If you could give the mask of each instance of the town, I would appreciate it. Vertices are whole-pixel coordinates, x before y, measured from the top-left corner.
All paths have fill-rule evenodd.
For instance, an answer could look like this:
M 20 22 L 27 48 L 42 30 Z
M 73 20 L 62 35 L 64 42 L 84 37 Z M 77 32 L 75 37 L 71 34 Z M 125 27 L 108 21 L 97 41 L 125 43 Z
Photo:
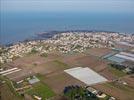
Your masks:
M 9 62 L 18 57 L 22 57 L 26 54 L 32 52 L 36 52 L 36 51 L 41 53 L 48 53 L 54 51 L 58 51 L 62 53 L 77 52 L 81 53 L 82 52 L 83 52 L 90 48 L 113 48 L 117 46 L 118 44 L 122 44 L 127 45 L 131 47 L 134 47 L 134 43 L 133 45 L 134 39 L 134 35 L 127 35 L 116 33 L 99 32 L 93 33 L 95 32 L 88 33 L 84 32 L 66 32 L 68 33 L 63 33 L 56 35 L 55 35 L 51 38 L 46 40 L 42 40 L 32 41 L 27 42 L 17 43 L 9 47 L 2 48 L 1 46 L 0 50 L 0 54 L 1 52 L 0 59 L 0 64 L 4 63 L 5 62 Z

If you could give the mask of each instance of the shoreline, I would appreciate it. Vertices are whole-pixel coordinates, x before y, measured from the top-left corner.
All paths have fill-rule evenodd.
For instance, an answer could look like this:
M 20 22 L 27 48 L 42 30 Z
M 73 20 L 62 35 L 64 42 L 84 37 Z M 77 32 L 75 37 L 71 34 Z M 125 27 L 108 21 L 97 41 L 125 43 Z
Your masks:
M 46 38 L 44 39 L 41 33 L 41 37 L 42 39 L 26 40 L 22 42 L 18 42 L 11 45 L 0 47 L 1 54 L 0 59 L 0 61 L 1 63 L 13 61 L 16 57 L 23 57 L 25 54 L 38 52 L 41 55 L 45 53 L 49 53 L 52 52 L 57 51 L 61 53 L 66 54 L 70 52 L 77 52 L 82 53 L 89 49 L 90 48 L 108 48 L 110 49 L 118 47 L 117 45 L 123 44 L 125 45 L 134 47 L 134 35 L 127 34 L 123 34 L 112 32 L 90 32 L 85 32 L 81 31 L 77 32 L 76 31 L 70 32 L 62 32 L 60 33 L 56 31 L 56 32 L 54 31 L 55 34 L 52 34 L 51 38 Z M 46 33 L 45 34 L 46 36 Z
M 7 47 L 12 46 L 19 43 L 23 43 L 33 41 L 44 40 L 52 38 L 53 36 L 59 34 L 64 33 L 75 32 L 79 32 L 77 33 L 81 32 L 94 33 L 102 32 L 109 33 L 115 33 L 123 35 L 132 35 L 133 37 L 134 33 L 129 34 L 131 33 L 116 32 L 112 31 L 97 30 L 66 30 L 62 31 L 52 30 L 54 31 L 50 31 L 37 33 L 33 34 L 36 35 L 25 39 L 21 41 L 19 41 L 8 43 L 0 43 L 0 46 L 6 46 Z

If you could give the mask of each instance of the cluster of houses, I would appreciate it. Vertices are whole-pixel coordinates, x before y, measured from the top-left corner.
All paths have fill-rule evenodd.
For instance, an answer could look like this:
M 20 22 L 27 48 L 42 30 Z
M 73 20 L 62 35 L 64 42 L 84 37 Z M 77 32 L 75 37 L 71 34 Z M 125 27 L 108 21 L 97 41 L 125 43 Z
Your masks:
M 35 76 L 30 76 L 28 77 L 18 81 L 11 81 L 11 86 L 12 84 L 13 89 L 21 95 L 24 95 L 26 91 L 27 92 L 30 88 L 31 90 L 33 88 L 32 85 L 38 82 L 40 82 L 40 80 Z M 34 98 L 37 100 L 42 100 L 42 98 L 36 95 L 33 95 L 33 99 Z
M 17 43 L 11 46 L 7 47 L 4 48 L 4 50 L 0 49 L 0 64 L 8 62 L 10 62 L 17 57 L 21 57 L 28 53 L 32 52 L 33 50 L 42 53 L 48 53 L 54 50 L 63 53 L 76 52 L 80 52 L 80 53 L 85 51 L 86 50 L 90 48 L 98 48 L 113 47 L 115 42 L 119 42 L 123 41 L 131 43 L 134 41 L 134 36 L 132 35 L 115 33 L 103 32 L 64 32 L 66 33 L 61 33 L 53 36 L 52 38 L 45 40 L 28 41 L 28 42 Z
M 108 99 L 106 100 L 116 100 L 116 98 L 111 96 L 109 96 L 101 91 L 89 86 L 86 87 L 88 91 L 89 91 L 98 97 L 98 98 L 103 99 L 107 97 Z

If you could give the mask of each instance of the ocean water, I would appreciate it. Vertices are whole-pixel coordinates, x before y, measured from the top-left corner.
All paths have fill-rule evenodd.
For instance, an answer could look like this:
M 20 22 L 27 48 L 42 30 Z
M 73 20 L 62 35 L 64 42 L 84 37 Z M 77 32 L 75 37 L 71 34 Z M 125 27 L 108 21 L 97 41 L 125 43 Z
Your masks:
M 128 13 L 99 13 L 73 12 L 11 12 L 1 12 L 0 15 L 0 44 L 7 44 L 25 40 L 30 38 L 36 36 L 36 34 L 42 32 L 52 31 L 73 30 L 99 30 L 110 31 L 127 33 L 129 34 L 134 33 L 134 14 Z

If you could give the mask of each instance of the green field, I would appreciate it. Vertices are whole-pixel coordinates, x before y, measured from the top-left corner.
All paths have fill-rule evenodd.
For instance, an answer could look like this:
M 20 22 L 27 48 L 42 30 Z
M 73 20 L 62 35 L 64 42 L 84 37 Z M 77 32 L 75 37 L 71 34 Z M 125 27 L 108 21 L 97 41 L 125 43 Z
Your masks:
M 126 73 L 124 73 L 124 72 L 117 69 L 109 66 L 108 69 L 109 67 L 110 72 L 112 72 L 112 74 L 116 75 L 118 77 L 122 77 L 126 75 Z
M 35 75 L 37 76 L 37 77 L 40 81 L 40 82 L 33 84 L 32 90 L 31 88 L 28 92 L 27 90 L 27 94 L 32 95 L 30 96 L 36 95 L 42 97 L 43 100 L 46 100 L 44 99 L 49 98 L 55 96 L 55 94 L 49 86 L 43 82 L 42 82 L 44 79 L 44 77 L 40 74 Z
M 32 90 L 31 88 L 28 92 L 27 90 L 27 94 L 32 95 L 30 96 L 36 95 L 42 97 L 43 100 L 45 100 L 47 98 L 53 97 L 55 94 L 47 85 L 41 82 L 37 82 L 39 83 L 34 84 Z
M 54 64 L 56 66 L 66 68 L 70 67 L 68 65 L 58 60 L 55 60 L 51 63 Z

